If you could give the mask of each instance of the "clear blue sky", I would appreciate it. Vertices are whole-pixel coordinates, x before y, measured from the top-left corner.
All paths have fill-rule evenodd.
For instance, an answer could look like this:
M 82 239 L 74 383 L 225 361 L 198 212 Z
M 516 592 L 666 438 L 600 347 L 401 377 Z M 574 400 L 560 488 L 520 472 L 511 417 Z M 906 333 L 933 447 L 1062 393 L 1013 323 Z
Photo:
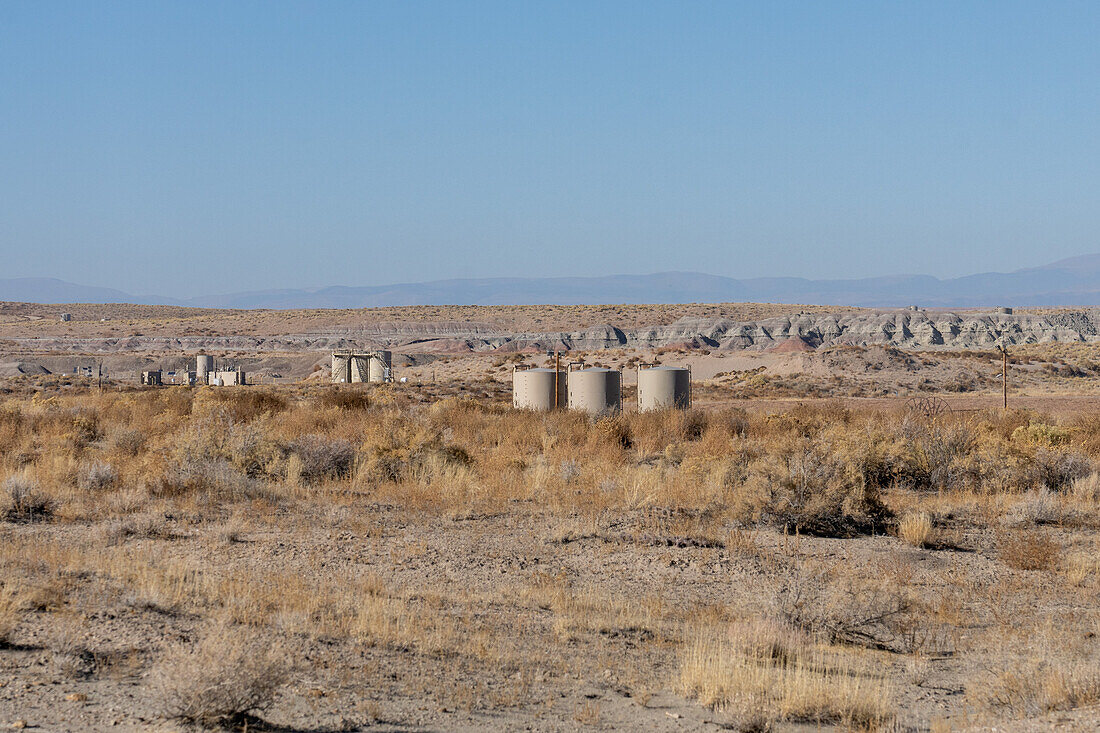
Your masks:
M 1100 2 L 598 2 L 143 2 L 0 2 L 0 277 L 49 276 L 143 293 L 183 296 L 272 287 L 379 284 L 451 277 L 636 273 L 691 269 L 741 277 L 772 275 L 837 277 L 916 272 L 945 276 L 1034 265 L 1100 248 Z

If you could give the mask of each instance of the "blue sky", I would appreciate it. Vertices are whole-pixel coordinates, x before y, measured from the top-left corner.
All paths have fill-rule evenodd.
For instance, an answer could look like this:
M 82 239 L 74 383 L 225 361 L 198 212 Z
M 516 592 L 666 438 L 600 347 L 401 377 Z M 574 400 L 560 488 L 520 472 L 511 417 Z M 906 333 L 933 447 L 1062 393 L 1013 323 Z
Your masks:
M 733 276 L 853 277 L 910 272 L 947 276 L 1035 265 L 1100 249 L 1100 4 L 1087 2 L 545 2 L 265 2 L 0 2 L 0 277 L 49 276 L 141 293 L 183 296 L 274 287 L 377 284 L 455 277 L 609 274 L 691 269 Z

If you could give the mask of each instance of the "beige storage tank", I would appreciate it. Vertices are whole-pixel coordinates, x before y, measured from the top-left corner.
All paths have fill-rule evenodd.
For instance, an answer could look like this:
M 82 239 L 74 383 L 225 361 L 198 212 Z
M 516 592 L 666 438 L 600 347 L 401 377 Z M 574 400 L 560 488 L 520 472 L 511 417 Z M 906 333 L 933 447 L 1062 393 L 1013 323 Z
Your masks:
M 201 354 L 196 356 L 196 381 L 200 384 L 208 384 L 210 372 L 214 371 L 213 362 L 213 358 L 209 355 Z
M 332 354 L 331 381 L 334 383 L 345 383 L 350 382 L 350 356 L 346 354 L 334 353 Z
M 369 382 L 387 382 L 392 380 L 392 352 L 383 350 L 373 352 L 369 361 Z
M 568 387 L 568 407 L 572 410 L 581 410 L 592 414 L 619 413 L 622 407 L 621 390 L 621 371 L 605 368 L 584 368 L 570 371 L 567 375 Z
M 526 409 L 540 411 L 549 411 L 556 408 L 563 409 L 568 401 L 567 378 L 566 373 L 549 368 L 533 368 L 513 370 L 513 406 L 518 409 Z M 555 375 L 557 398 L 555 401 Z
M 683 367 L 655 366 L 651 367 L 638 367 L 638 411 L 647 411 L 671 408 L 686 409 L 690 408 L 691 390 L 690 369 Z

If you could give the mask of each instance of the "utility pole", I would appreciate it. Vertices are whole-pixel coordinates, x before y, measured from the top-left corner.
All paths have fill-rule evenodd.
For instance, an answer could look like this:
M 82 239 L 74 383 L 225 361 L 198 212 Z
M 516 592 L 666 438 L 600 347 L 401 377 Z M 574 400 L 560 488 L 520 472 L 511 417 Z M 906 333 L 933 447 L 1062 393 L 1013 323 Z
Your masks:
M 1003 344 L 1001 345 L 1002 357 L 1002 377 L 1003 399 L 1003 409 L 1007 410 L 1008 402 L 1007 398 L 1008 394 L 1007 371 L 1007 347 Z

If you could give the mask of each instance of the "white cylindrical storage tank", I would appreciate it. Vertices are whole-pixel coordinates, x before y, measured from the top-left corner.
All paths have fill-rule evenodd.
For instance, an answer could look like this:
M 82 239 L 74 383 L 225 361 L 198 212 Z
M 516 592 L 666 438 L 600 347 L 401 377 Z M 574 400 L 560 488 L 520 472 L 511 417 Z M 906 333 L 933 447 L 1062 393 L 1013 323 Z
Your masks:
M 556 408 L 563 409 L 568 401 L 567 377 L 565 372 L 547 368 L 517 370 L 513 371 L 513 406 L 518 409 L 527 409 L 541 411 L 549 411 Z M 556 382 L 557 397 L 555 401 L 555 373 L 557 377 Z
M 332 353 L 331 376 L 331 382 L 336 383 L 345 383 L 350 381 L 349 366 L 349 356 L 342 354 Z
M 621 371 L 605 368 L 588 368 L 568 372 L 568 409 L 582 410 L 592 414 L 617 413 L 621 411 Z
M 369 362 L 369 382 L 382 382 L 386 381 L 391 369 L 392 357 L 392 352 L 388 351 L 375 351 Z
M 691 389 L 689 369 L 682 367 L 657 366 L 648 368 L 640 368 L 638 372 L 638 411 L 657 410 L 671 408 L 686 409 L 690 407 L 690 393 Z
M 213 358 L 209 355 L 201 354 L 196 356 L 196 381 L 200 384 L 207 384 L 209 380 L 209 375 L 213 370 Z

